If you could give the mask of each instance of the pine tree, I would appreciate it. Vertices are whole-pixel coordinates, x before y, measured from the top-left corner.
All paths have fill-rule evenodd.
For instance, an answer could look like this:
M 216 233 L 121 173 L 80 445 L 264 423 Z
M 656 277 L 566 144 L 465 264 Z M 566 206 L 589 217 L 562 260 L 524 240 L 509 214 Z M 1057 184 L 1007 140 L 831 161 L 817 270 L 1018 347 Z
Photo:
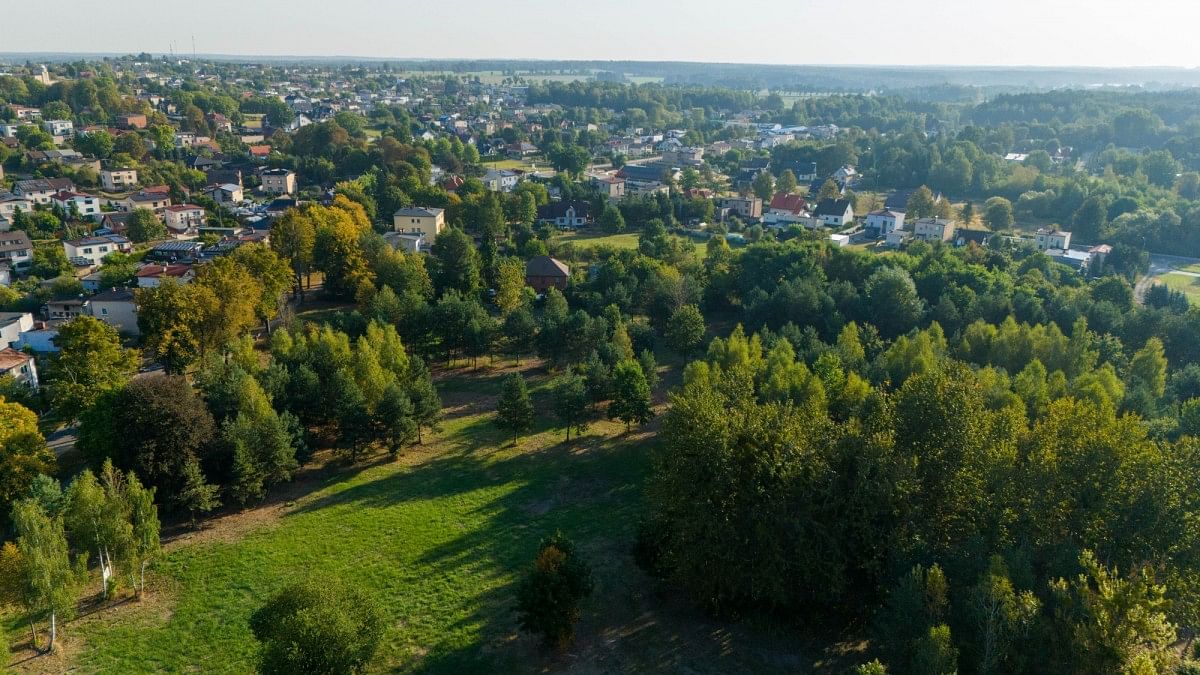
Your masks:
M 189 512 L 193 525 L 195 524 L 195 517 L 197 513 L 206 513 L 218 507 L 220 503 L 218 496 L 218 486 L 207 483 L 198 463 L 194 458 L 185 463 L 182 472 L 183 486 L 174 499 L 179 507 Z
M 501 394 L 497 406 L 497 413 L 496 424 L 502 428 L 513 432 L 513 441 L 515 445 L 520 433 L 531 428 L 534 416 L 534 410 L 524 378 L 518 373 L 514 373 L 507 376 L 503 381 Z
M 411 371 L 408 392 L 413 408 L 413 416 L 416 426 L 418 443 L 423 443 L 422 427 L 428 427 L 433 430 L 437 430 L 437 424 L 441 416 L 441 400 L 433 383 L 431 374 L 421 359 L 413 356 L 411 363 Z
M 566 441 L 569 442 L 572 430 L 576 431 L 577 435 L 583 433 L 587 426 L 586 416 L 589 403 L 588 393 L 583 380 L 580 376 L 574 373 L 567 373 L 558 379 L 554 386 L 554 410 L 555 414 L 563 424 L 566 432 Z
M 417 432 L 417 424 L 414 418 L 413 404 L 408 395 L 398 383 L 392 383 L 385 391 L 375 410 L 374 425 L 387 441 L 388 450 L 391 457 L 396 457 L 403 446 L 416 438 Z

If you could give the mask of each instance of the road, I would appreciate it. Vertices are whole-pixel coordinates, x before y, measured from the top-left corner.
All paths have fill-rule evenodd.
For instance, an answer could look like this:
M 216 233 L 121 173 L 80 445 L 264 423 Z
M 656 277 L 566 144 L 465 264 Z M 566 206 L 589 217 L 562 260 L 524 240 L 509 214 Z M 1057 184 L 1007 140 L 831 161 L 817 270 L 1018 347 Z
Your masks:
M 58 430 L 47 437 L 47 444 L 54 453 L 56 458 L 60 458 L 74 449 L 77 438 L 77 426 L 72 425 Z

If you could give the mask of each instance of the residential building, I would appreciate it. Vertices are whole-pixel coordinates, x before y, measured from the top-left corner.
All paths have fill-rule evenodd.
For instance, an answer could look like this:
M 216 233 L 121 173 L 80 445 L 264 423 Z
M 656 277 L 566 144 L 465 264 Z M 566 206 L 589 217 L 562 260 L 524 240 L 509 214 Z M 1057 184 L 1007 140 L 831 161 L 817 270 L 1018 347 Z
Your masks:
M 47 302 L 46 307 L 47 318 L 52 322 L 59 323 L 68 321 L 84 314 L 83 309 L 84 299 L 80 297 L 78 298 L 54 299 Z
M 560 261 L 548 256 L 536 256 L 527 261 L 525 284 L 541 294 L 552 287 L 562 290 L 566 288 L 570 277 L 570 268 Z
M 28 269 L 32 260 L 33 248 L 32 243 L 26 232 L 18 230 L 0 232 L 0 263 L 8 263 L 13 270 L 20 272 Z
M 383 235 L 384 240 L 395 249 L 403 251 L 407 253 L 419 253 L 425 246 L 424 234 L 419 233 L 413 234 L 397 232 L 388 232 Z
M 600 176 L 591 176 L 591 184 L 602 194 L 612 201 L 618 201 L 625 197 L 626 181 L 622 178 L 610 175 L 604 175 Z
M 85 302 L 85 313 L 115 328 L 119 333 L 133 336 L 140 335 L 137 320 L 137 311 L 134 290 L 126 288 L 115 288 L 94 295 Z
M 74 214 L 79 217 L 94 220 L 100 220 L 101 211 L 99 198 L 92 195 L 80 193 L 63 191 L 52 196 L 51 204 L 60 208 L 69 215 Z
M 0 192 L 0 231 L 10 230 L 14 214 L 19 211 L 28 215 L 34 208 L 34 202 L 27 198 L 18 196 L 9 192 Z
M 819 203 L 813 214 L 825 227 L 840 229 L 852 223 L 854 218 L 853 208 L 849 200 L 843 199 L 827 199 Z
M 80 239 L 64 241 L 63 246 L 67 258 L 76 266 L 99 266 L 105 257 L 114 252 L 128 253 L 132 251 L 132 246 L 129 240 L 121 235 L 111 234 L 107 235 L 97 235 Z
M 1055 230 L 1047 228 L 1042 228 L 1037 230 L 1035 237 L 1035 242 L 1039 251 L 1046 251 L 1054 249 L 1061 250 L 1069 249 L 1072 236 L 1070 232 Z
M 18 342 L 22 333 L 32 330 L 34 326 L 33 314 L 25 312 L 0 312 L 0 349 L 11 347 Z
M 65 178 L 36 179 L 20 180 L 14 184 L 13 192 L 16 196 L 25 198 L 39 204 L 48 205 L 51 201 L 51 197 L 61 191 L 74 192 L 76 188 L 72 180 Z
M 885 201 L 884 209 L 897 213 L 906 213 L 908 202 L 917 189 L 901 189 L 892 192 Z M 934 191 L 933 196 L 935 205 L 942 200 L 942 195 Z
M 166 226 L 173 236 L 178 236 L 194 235 L 200 228 L 205 226 L 206 220 L 206 213 L 204 208 L 193 204 L 171 205 L 162 210 Z
M 136 272 L 137 284 L 139 288 L 157 288 L 164 280 L 172 279 L 181 284 L 187 284 L 196 276 L 192 265 L 182 264 L 150 264 L 143 267 Z
M 445 212 L 442 208 L 406 207 L 395 211 L 393 218 L 393 231 L 408 234 L 420 234 L 431 246 L 445 226 Z
M 662 157 L 661 163 L 675 167 L 697 167 L 703 164 L 705 150 L 701 147 L 692 147 L 682 146 L 664 151 Z
M 108 201 L 119 210 L 131 212 L 138 208 L 146 208 L 157 212 L 171 204 L 169 193 L 146 189 L 129 195 L 122 199 Z
M 11 347 L 0 349 L 0 377 L 11 376 L 17 382 L 35 389 L 39 387 L 38 375 L 35 361 L 33 356 L 26 354 Z
M 590 205 L 584 201 L 561 201 L 548 204 L 537 208 L 538 222 L 552 224 L 561 229 L 573 229 L 590 224 L 593 220 L 590 211 Z
M 143 129 L 147 128 L 148 122 L 146 115 L 142 114 L 123 114 L 116 117 L 117 126 L 123 129 Z
M 263 170 L 260 175 L 262 188 L 264 192 L 269 194 L 284 195 L 294 195 L 297 191 L 297 185 L 295 172 L 282 168 Z
M 665 168 L 661 166 L 627 165 L 618 170 L 617 176 L 625 179 L 629 188 L 654 184 L 664 184 L 669 177 L 673 180 L 678 180 L 680 172 L 672 168 Z
M 147 255 L 148 259 L 166 262 L 172 262 L 196 258 L 204 247 L 201 241 L 167 241 L 155 245 Z
M 138 175 L 136 169 L 108 169 L 100 171 L 100 176 L 103 189 L 110 192 L 124 191 L 134 188 L 138 181 Z
M 68 138 L 73 135 L 74 128 L 71 120 L 47 120 L 42 123 L 43 128 L 52 136 L 57 137 Z
M 763 201 L 761 198 L 750 196 L 752 197 L 725 197 L 717 200 L 717 204 L 719 208 L 729 208 L 733 214 L 744 220 L 757 219 L 761 218 L 763 214 Z
M 216 202 L 221 204 L 238 203 L 244 200 L 243 188 L 239 185 L 231 183 L 224 183 L 226 184 L 215 185 L 205 188 L 203 193 Z
M 489 169 L 481 179 L 485 187 L 494 192 L 511 192 L 516 186 L 519 181 L 520 176 L 516 172 L 509 170 L 505 170 Z
M 885 208 L 868 214 L 864 228 L 868 236 L 885 237 L 896 229 L 904 229 L 905 213 L 892 211 Z
M 952 240 L 956 227 L 954 220 L 930 217 L 916 219 L 911 224 L 913 237 L 920 240 L 932 242 L 937 241 L 946 242 Z

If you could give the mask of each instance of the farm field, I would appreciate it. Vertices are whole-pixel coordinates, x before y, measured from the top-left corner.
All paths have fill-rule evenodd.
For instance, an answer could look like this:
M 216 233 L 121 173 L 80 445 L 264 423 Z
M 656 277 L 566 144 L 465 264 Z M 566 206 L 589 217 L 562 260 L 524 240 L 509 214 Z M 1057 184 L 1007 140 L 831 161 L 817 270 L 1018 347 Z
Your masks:
M 654 425 L 627 433 L 621 424 L 597 421 L 581 439 L 567 444 L 551 422 L 548 383 L 552 377 L 535 362 L 522 364 L 540 414 L 538 426 L 516 446 L 491 421 L 501 376 L 513 369 L 500 366 L 457 370 L 438 378 L 446 415 L 442 431 L 392 462 L 383 454 L 355 465 L 318 468 L 253 509 L 216 518 L 199 531 L 178 534 L 153 570 L 148 599 L 90 609 L 62 628 L 62 651 L 54 656 L 30 658 L 26 625 L 6 623 L 14 652 L 8 664 L 18 672 L 252 672 L 257 646 L 248 629 L 248 617 L 284 584 L 303 578 L 337 578 L 359 585 L 380 601 L 389 624 L 371 671 L 458 673 L 574 671 L 583 672 L 800 672 L 845 666 L 838 654 L 813 658 L 792 629 L 721 623 L 710 618 L 635 567 L 631 554 L 646 476 L 652 461 Z M 514 583 L 530 562 L 540 539 L 557 529 L 574 539 L 594 569 L 597 589 L 585 605 L 576 645 L 563 654 L 546 653 L 536 641 L 515 631 Z

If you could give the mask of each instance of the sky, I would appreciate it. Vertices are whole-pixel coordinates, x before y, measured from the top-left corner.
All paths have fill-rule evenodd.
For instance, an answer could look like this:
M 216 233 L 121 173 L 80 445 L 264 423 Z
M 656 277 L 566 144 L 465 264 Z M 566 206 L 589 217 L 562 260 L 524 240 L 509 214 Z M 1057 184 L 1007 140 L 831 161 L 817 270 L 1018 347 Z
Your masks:
M 395 58 L 489 58 L 687 61 L 786 64 L 1129 66 L 1200 66 L 1200 51 L 1194 47 L 1200 4 L 1192 0 L 855 0 L 490 0 L 209 0 L 183 3 L 176 0 L 128 0 L 107 4 L 91 0 L 54 0 L 52 15 L 45 3 L 4 0 L 0 26 L 0 52 L 164 53 L 193 51 L 203 54 L 390 57 Z

